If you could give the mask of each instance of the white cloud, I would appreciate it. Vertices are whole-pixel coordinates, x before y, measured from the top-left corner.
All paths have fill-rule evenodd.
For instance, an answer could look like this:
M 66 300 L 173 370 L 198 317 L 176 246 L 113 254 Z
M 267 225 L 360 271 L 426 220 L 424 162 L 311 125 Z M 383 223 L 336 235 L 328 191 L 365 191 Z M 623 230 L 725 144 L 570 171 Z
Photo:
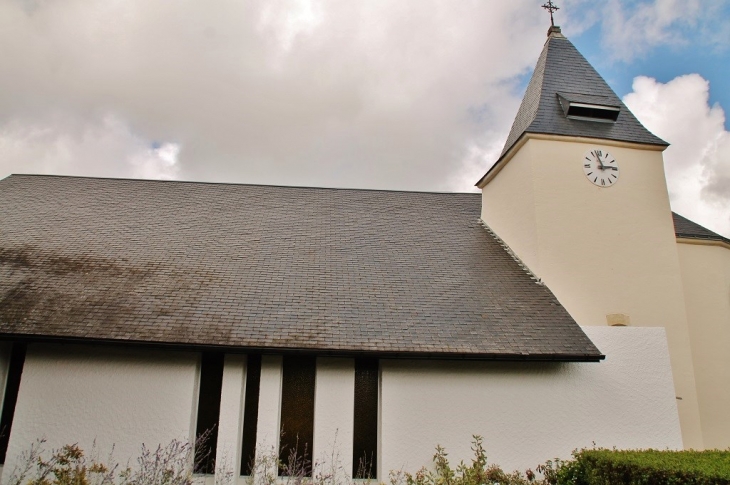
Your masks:
M 530 0 L 507 2 L 453 2 L 446 0 L 342 2 L 338 0 L 253 0 L 245 2 L 169 2 L 158 0 L 31 2 L 0 1 L 0 72 L 13 74 L 0 76 L 0 176 L 24 172 L 236 182 L 429 190 L 469 190 L 499 155 L 522 94 L 515 89 L 516 78 L 531 72 L 545 38 L 547 15 Z M 586 0 L 569 0 L 557 17 L 578 32 L 603 19 L 609 33 L 625 20 L 632 27 L 608 36 L 632 54 L 634 46 L 680 41 L 682 25 L 707 26 L 706 19 L 721 0 L 690 1 L 657 0 L 628 7 L 626 2 L 609 1 L 605 7 Z M 684 146 L 690 154 L 677 160 L 706 160 L 675 171 L 686 184 L 671 186 L 674 205 L 700 198 L 706 211 L 723 209 L 727 166 L 707 160 L 721 159 L 725 144 L 718 111 L 707 108 L 700 93 L 689 106 L 706 106 L 705 131 L 721 138 L 678 139 L 668 155 Z M 664 103 L 645 109 L 647 118 Z M 655 96 L 667 97 L 657 86 Z
M 316 0 L 271 0 L 263 6 L 260 14 L 259 29 L 265 31 L 270 29 L 278 39 L 284 52 L 290 50 L 297 35 L 311 34 L 323 22 L 323 5 Z
M 727 16 L 727 0 L 610 0 L 597 4 L 592 0 L 569 0 L 568 5 L 576 14 L 572 15 L 568 34 L 572 35 L 582 32 L 596 23 L 601 23 L 601 43 L 604 51 L 612 60 L 629 61 L 642 57 L 655 47 L 663 45 L 682 45 L 690 41 L 704 45 L 708 48 L 727 49 L 730 44 L 730 20 Z
M 723 235 L 730 237 L 730 134 L 724 127 L 725 113 L 719 105 L 709 106 L 709 83 L 696 73 L 678 77 L 665 84 L 647 77 L 638 77 L 634 80 L 633 91 L 624 98 L 625 103 L 647 128 L 672 144 L 664 153 L 665 166 L 671 203 L 675 211 Z
M 484 158 L 494 142 L 503 142 L 522 93 L 514 91 L 514 78 L 532 69 L 546 35 L 546 14 L 531 1 L 499 2 L 453 2 L 442 0 L 343 2 L 336 0 L 253 0 L 245 2 L 170 2 L 155 0 L 93 2 L 70 0 L 63 2 L 0 1 L 0 72 L 14 74 L 0 76 L 0 126 L 6 145 L 17 145 L 13 156 L 0 163 L 1 174 L 32 170 L 117 176 L 173 176 L 191 180 L 432 190 L 469 189 L 492 161 Z M 139 160 L 158 156 L 148 151 L 150 141 L 174 141 L 181 147 L 172 171 L 158 160 L 139 168 Z M 481 152 L 484 165 L 467 184 L 455 183 L 452 175 Z M 121 127 L 111 127 L 103 118 L 112 117 Z
M 181 147 L 174 143 L 165 143 L 156 148 L 151 147 L 149 142 L 132 133 L 127 125 L 115 117 L 108 115 L 99 119 L 86 120 L 62 114 L 53 114 L 40 119 L 26 120 L 17 119 L 6 123 L 0 128 L 0 174 L 19 173 L 31 173 L 163 179 L 175 178 L 178 170 L 178 156 Z
M 143 152 L 136 154 L 128 160 L 132 166 L 132 173 L 134 178 L 157 179 L 175 179 L 179 170 L 178 164 L 178 158 L 180 151 L 180 145 L 173 143 L 166 143 L 156 148 L 150 148 Z

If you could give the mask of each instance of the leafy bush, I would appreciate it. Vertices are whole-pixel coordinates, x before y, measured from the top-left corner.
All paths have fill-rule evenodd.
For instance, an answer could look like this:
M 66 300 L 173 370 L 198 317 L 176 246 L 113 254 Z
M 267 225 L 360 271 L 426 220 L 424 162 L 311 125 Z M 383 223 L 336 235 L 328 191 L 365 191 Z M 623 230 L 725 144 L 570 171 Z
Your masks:
M 142 444 L 140 453 L 132 466 L 121 467 L 114 459 L 112 453 L 104 460 L 100 459 L 94 445 L 88 456 L 77 444 L 65 446 L 47 453 L 44 449 L 45 440 L 39 440 L 19 457 L 7 485 L 192 485 L 204 483 L 205 479 L 194 471 L 197 465 L 209 459 L 209 455 L 199 452 L 209 453 L 209 447 L 201 446 L 209 437 L 209 433 L 203 433 L 194 444 L 185 441 L 173 440 L 167 445 L 151 449 Z M 353 482 L 344 469 L 335 443 L 331 455 L 314 464 L 309 460 L 306 446 L 301 453 L 295 449 L 279 454 L 274 448 L 261 450 L 252 464 L 253 474 L 245 481 L 249 485 L 352 485 Z M 215 464 L 214 485 L 231 485 L 236 483 L 237 476 L 227 454 L 219 452 Z M 282 461 L 279 455 L 286 455 L 287 461 Z
M 9 485 L 193 485 L 193 469 L 194 447 L 190 443 L 174 440 L 166 446 L 158 446 L 154 451 L 142 444 L 140 456 L 136 459 L 136 466 L 121 467 L 115 463 L 111 455 L 103 462 L 94 451 L 88 457 L 76 444 L 64 446 L 51 452 L 48 458 L 44 457 L 45 453 L 43 448 L 44 440 L 39 440 L 27 451 L 22 454 L 19 461 L 9 480 Z
M 402 472 L 391 473 L 391 485 L 520 485 L 556 485 L 558 475 L 563 465 L 562 460 L 549 461 L 537 467 L 537 472 L 543 476 L 539 479 L 537 474 L 531 470 L 527 470 L 524 474 L 517 471 L 506 473 L 496 464 L 488 464 L 482 436 L 474 435 L 472 445 L 472 450 L 475 454 L 470 465 L 462 462 L 455 468 L 450 465 L 445 449 L 439 446 L 436 447 L 436 452 L 433 458 L 434 470 L 423 468 L 414 474 Z
M 264 445 L 258 447 L 256 457 L 250 465 L 251 474 L 246 481 L 247 485 L 354 485 L 353 481 L 341 460 L 336 434 L 330 453 L 322 456 L 312 463 L 306 445 L 303 451 L 299 451 L 298 441 L 296 446 L 292 449 L 287 449 L 283 447 L 277 452 L 275 448 Z M 286 457 L 286 462 L 281 458 Z
M 474 436 L 472 444 L 473 456 L 469 464 L 462 462 L 452 468 L 445 449 L 437 445 L 432 466 L 411 474 L 403 471 L 390 473 L 390 485 L 651 485 L 656 484 L 679 485 L 730 485 L 730 451 L 679 451 L 586 449 L 574 452 L 572 460 L 564 461 L 558 459 L 541 464 L 533 471 L 507 473 L 494 463 L 489 465 L 481 436 Z M 110 454 L 106 460 L 100 460 L 94 448 L 88 456 L 75 444 L 45 453 L 43 449 L 44 440 L 40 440 L 20 457 L 7 485 L 194 485 L 199 482 L 192 470 L 201 457 L 195 457 L 195 449 L 205 449 L 183 441 L 173 440 L 168 445 L 150 449 L 142 445 L 140 454 L 133 466 L 121 467 Z M 335 444 L 331 455 L 313 463 L 308 459 L 306 451 L 300 457 L 295 450 L 289 453 L 287 462 L 283 462 L 274 448 L 261 450 L 252 464 L 252 474 L 246 482 L 250 485 L 351 485 L 355 483 L 344 468 Z M 216 464 L 215 485 L 230 485 L 237 480 L 226 455 L 222 454 Z
M 585 449 L 574 453 L 574 461 L 564 462 L 558 473 L 558 485 L 643 485 L 660 484 L 677 485 L 681 484 L 702 485 L 730 485 L 730 451 L 674 451 Z

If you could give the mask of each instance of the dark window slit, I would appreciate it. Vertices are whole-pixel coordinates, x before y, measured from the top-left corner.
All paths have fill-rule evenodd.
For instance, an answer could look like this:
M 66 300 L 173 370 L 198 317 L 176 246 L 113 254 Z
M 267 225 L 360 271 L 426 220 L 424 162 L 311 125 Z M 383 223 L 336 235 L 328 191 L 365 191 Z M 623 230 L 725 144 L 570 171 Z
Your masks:
M 0 465 L 4 465 L 6 457 L 9 441 L 19 390 L 26 353 L 26 344 L 22 343 L 14 343 L 12 346 L 5 388 L 2 411 L 0 415 Z
M 194 472 L 201 474 L 213 474 L 215 470 L 216 453 L 221 399 L 224 359 L 224 353 L 206 352 L 202 354 L 196 432 Z
M 379 365 L 377 359 L 355 359 L 354 423 L 353 464 L 352 476 L 357 479 L 375 479 L 377 467 L 377 449 Z
M 281 420 L 280 452 L 279 456 L 281 463 L 279 476 L 306 477 L 311 477 L 311 457 L 314 429 L 314 404 L 316 369 L 316 358 L 307 356 L 283 356 L 282 385 Z
M 242 439 L 241 468 L 241 475 L 248 476 L 252 475 L 253 467 L 256 454 L 256 442 L 260 388 L 261 368 L 261 355 L 253 354 L 248 356 L 246 375 L 244 407 L 244 417 Z

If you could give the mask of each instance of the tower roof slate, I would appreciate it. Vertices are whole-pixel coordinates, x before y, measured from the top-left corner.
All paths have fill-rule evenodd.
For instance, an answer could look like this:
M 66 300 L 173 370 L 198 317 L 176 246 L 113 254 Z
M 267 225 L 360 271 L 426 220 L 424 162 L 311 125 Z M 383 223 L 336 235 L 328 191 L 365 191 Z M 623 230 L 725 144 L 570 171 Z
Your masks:
M 506 142 L 497 163 L 498 163 L 525 133 L 533 133 L 594 138 L 668 147 L 668 143 L 653 134 L 639 122 L 601 76 L 581 54 L 569 40 L 560 33 L 558 28 L 551 28 L 548 38 L 541 53 Z M 568 118 L 560 105 L 559 96 L 575 101 L 592 103 L 621 108 L 615 122 L 600 122 Z

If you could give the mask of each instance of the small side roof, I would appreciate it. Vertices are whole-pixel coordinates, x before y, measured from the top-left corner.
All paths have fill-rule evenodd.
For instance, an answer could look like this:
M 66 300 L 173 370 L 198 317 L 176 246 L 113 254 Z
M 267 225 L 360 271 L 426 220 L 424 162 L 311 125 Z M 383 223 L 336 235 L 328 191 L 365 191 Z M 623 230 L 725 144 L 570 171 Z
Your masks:
M 717 241 L 726 243 L 730 246 L 730 239 L 724 237 L 674 212 L 672 213 L 676 237 L 679 238 Z
M 594 361 L 603 356 L 546 286 L 536 283 L 480 224 L 480 194 L 403 192 L 15 175 L 0 181 L 0 338 L 62 339 L 210 347 L 283 353 L 294 352 L 346 355 L 367 353 L 395 357 Z

